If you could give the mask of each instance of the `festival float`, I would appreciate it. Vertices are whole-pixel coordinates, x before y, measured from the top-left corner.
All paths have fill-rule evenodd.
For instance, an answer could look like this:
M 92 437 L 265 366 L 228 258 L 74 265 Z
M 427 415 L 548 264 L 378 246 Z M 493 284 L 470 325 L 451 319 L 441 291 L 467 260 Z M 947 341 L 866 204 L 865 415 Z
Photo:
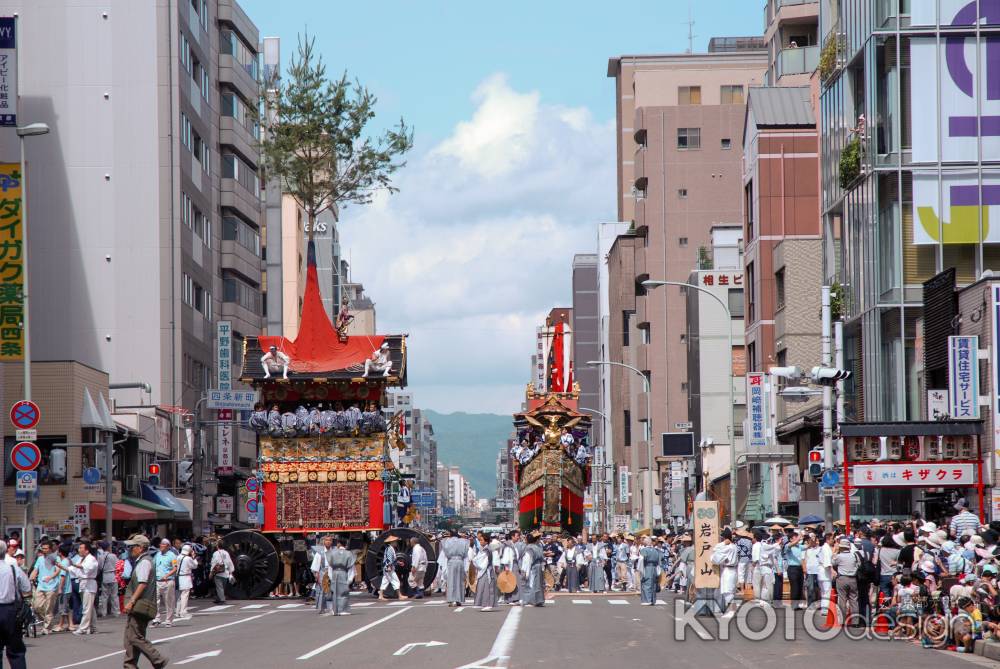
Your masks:
M 392 517 L 392 490 L 399 484 L 398 453 L 403 446 L 399 433 L 399 415 L 387 419 L 383 413 L 388 389 L 405 387 L 407 367 L 406 335 L 348 335 L 352 318 L 346 298 L 333 323 L 325 312 L 318 284 L 314 242 L 308 242 L 308 267 L 298 334 L 294 341 L 281 336 L 250 336 L 245 339 L 241 381 L 252 386 L 258 393 L 259 402 L 248 423 L 258 436 L 258 475 L 262 489 L 260 530 L 240 530 L 223 537 L 223 546 L 233 554 L 236 572 L 235 595 L 255 598 L 269 593 L 280 580 L 278 550 L 304 550 L 303 538 L 335 532 L 368 547 L 369 560 L 381 551 Z M 403 526 L 390 531 L 399 538 L 419 537 L 433 565 L 435 551 L 425 535 Z
M 582 531 L 584 516 L 584 494 L 590 482 L 592 451 L 590 445 L 591 417 L 579 411 L 580 386 L 573 381 L 572 364 L 568 362 L 569 330 L 564 322 L 544 329 L 552 334 L 539 333 L 547 339 L 544 346 L 548 351 L 545 376 L 526 388 L 525 411 L 514 414 L 513 420 L 516 436 L 510 454 L 513 461 L 519 497 L 518 518 L 520 528 L 524 531 L 537 529 L 544 533 L 570 533 L 575 536 Z

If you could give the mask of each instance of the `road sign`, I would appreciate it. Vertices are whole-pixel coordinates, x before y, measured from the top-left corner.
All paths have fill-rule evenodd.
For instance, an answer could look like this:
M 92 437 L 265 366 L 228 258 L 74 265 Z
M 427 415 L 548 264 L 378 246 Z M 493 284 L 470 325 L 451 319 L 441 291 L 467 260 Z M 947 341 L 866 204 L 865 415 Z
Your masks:
M 246 490 L 249 492 L 256 492 L 259 490 L 260 484 L 259 480 L 256 478 L 248 478 L 245 484 Z
M 41 461 L 41 451 L 34 443 L 28 442 L 20 442 L 15 445 L 11 452 L 11 462 L 15 469 L 19 471 L 31 471 L 36 469 L 39 465 Z
M 36 471 L 20 471 L 16 476 L 16 493 L 31 493 L 37 491 L 37 482 L 38 480 Z
M 248 513 L 255 514 L 258 512 L 258 499 L 248 499 L 245 505 L 245 507 Z
M 840 482 L 840 475 L 836 470 L 830 469 L 822 473 L 821 483 L 821 487 L 826 488 L 836 488 Z
M 87 467 L 83 473 L 83 480 L 88 485 L 95 485 L 99 483 L 101 479 L 101 474 L 99 469 L 95 467 Z
M 23 400 L 14 404 L 10 412 L 10 419 L 15 428 L 20 429 L 31 429 L 37 426 L 40 419 L 40 410 L 38 405 L 28 400 Z
M 207 391 L 206 407 L 210 409 L 225 409 L 247 411 L 252 410 L 257 401 L 257 392 L 250 390 L 244 391 L 240 391 L 216 389 L 211 389 Z
M 33 442 L 37 441 L 37 429 L 17 429 L 15 432 L 15 437 L 18 442 L 24 441 Z
M 675 429 L 679 431 L 686 431 L 691 430 L 693 426 L 693 422 L 675 422 Z

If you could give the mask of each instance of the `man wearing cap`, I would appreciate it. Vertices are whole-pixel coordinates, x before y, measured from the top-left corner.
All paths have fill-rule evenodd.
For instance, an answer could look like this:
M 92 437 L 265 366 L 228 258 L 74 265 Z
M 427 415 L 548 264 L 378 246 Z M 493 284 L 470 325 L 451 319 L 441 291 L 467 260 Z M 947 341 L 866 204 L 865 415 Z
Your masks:
M 193 555 L 193 550 L 191 544 L 185 544 L 180 549 L 180 555 L 178 561 L 178 577 L 177 584 L 179 595 L 176 610 L 176 615 L 179 620 L 186 620 L 192 617 L 188 611 L 188 603 L 191 591 L 193 587 L 193 574 L 198 565 L 197 561 Z
M 832 556 L 832 565 L 838 601 L 845 614 L 845 621 L 851 620 L 851 616 L 858 613 L 858 589 L 857 576 L 860 564 L 860 556 L 854 549 L 850 540 L 846 536 L 839 539 L 838 544 L 838 552 Z
M 235 569 L 232 559 L 229 553 L 216 542 L 214 551 L 210 561 L 210 573 L 214 582 L 216 594 L 215 604 L 225 604 L 225 588 L 232 578 L 234 573 Z
M 272 345 L 267 352 L 261 358 L 261 363 L 265 373 L 265 379 L 270 379 L 272 373 L 282 372 L 282 379 L 288 379 L 287 375 L 290 362 L 290 357 L 283 352 L 279 351 L 277 347 Z
M 159 542 L 159 551 L 154 557 L 157 597 L 157 616 L 150 624 L 154 626 L 161 625 L 165 627 L 171 627 L 173 622 L 175 601 L 175 582 L 174 578 L 178 570 L 178 559 L 171 550 L 172 546 L 169 540 L 165 538 Z
M 143 600 L 155 609 L 156 589 L 152 586 L 155 582 L 155 569 L 152 559 L 146 554 L 149 547 L 149 539 L 143 535 L 136 535 L 125 542 L 131 560 L 135 563 L 130 580 L 126 588 L 124 598 L 124 613 L 128 615 L 124 635 L 124 650 L 125 654 L 124 669 L 138 669 L 138 662 L 140 655 L 145 655 L 150 661 L 155 669 L 161 669 L 167 665 L 167 660 L 146 637 L 149 618 L 135 614 L 134 609 L 137 602 Z

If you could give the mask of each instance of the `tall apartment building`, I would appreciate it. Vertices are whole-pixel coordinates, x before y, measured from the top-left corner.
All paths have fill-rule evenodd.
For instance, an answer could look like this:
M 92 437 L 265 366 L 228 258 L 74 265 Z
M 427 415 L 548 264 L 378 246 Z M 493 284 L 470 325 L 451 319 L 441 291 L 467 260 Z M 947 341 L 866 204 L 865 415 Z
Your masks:
M 260 219 L 256 111 L 258 101 L 256 27 L 234 0 L 201 0 L 172 3 L 137 3 L 126 0 L 111 0 L 100 7 L 74 6 L 55 0 L 2 0 L 0 14 L 19 14 L 19 73 L 21 98 L 19 123 L 46 122 L 53 131 L 48 136 L 28 140 L 28 168 L 32 193 L 30 254 L 43 262 L 32 263 L 32 356 L 38 360 L 75 360 L 110 373 L 112 382 L 141 381 L 152 385 L 151 403 L 193 408 L 205 389 L 216 385 L 215 325 L 218 320 L 231 320 L 235 337 L 261 331 L 259 227 Z M 16 161 L 19 149 L 13 128 L 0 132 L 0 151 L 7 161 Z M 125 401 L 138 400 L 137 391 L 115 393 Z
M 767 86 L 788 86 L 807 85 L 818 65 L 820 52 L 818 28 L 819 0 L 768 0 L 765 4 L 765 27 L 764 38 L 768 55 L 768 66 L 766 80 Z
M 437 473 L 437 444 L 432 423 L 428 419 L 427 415 L 419 409 L 412 409 L 412 441 L 413 473 L 415 477 L 415 483 L 418 488 L 435 488 Z
M 686 349 L 686 297 L 677 286 L 662 287 L 649 293 L 640 284 L 647 279 L 686 282 L 703 249 L 709 248 L 709 230 L 713 225 L 739 224 L 742 215 L 741 150 L 747 89 L 762 83 L 768 59 L 761 38 L 718 38 L 711 41 L 709 53 L 615 57 L 609 61 L 608 76 L 615 78 L 618 139 L 618 207 L 621 220 L 631 220 L 636 240 L 631 261 L 634 273 L 620 282 L 625 302 L 635 301 L 627 320 L 634 321 L 638 336 L 631 341 L 635 354 L 611 346 L 609 360 L 633 359 L 634 365 L 648 377 L 652 390 L 650 401 L 652 416 L 645 415 L 646 399 L 635 402 L 640 433 L 633 435 L 637 446 L 632 465 L 646 471 L 647 442 L 657 451 L 662 433 L 674 431 L 676 424 L 688 422 L 688 387 Z M 621 387 L 629 396 L 642 394 L 642 379 L 628 370 L 614 368 L 611 377 L 622 376 Z M 625 396 L 611 402 L 623 407 L 633 404 Z
M 599 339 L 597 276 L 597 254 L 576 254 L 573 259 L 572 268 L 572 314 L 574 379 L 580 386 L 579 407 L 600 411 L 599 384 L 599 370 L 597 366 L 588 366 L 586 362 L 599 359 L 600 344 Z M 591 447 L 595 449 L 601 448 L 602 431 L 594 428 L 591 432 Z M 596 426 L 601 420 L 599 415 L 590 412 Z

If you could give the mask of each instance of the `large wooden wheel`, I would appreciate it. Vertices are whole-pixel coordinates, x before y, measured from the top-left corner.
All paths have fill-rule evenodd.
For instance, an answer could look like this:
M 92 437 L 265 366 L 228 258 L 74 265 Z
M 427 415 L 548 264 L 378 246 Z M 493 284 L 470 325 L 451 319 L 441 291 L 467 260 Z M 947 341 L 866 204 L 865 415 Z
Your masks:
M 268 537 L 255 530 L 239 530 L 223 536 L 218 549 L 229 551 L 235 567 L 235 580 L 227 588 L 227 594 L 236 599 L 250 599 L 268 596 L 277 586 L 280 581 L 280 562 L 277 548 Z
M 428 588 L 433 582 L 438 570 L 437 557 L 437 549 L 428 536 L 422 532 L 408 527 L 397 527 L 384 532 L 373 541 L 368 548 L 365 564 L 365 571 L 366 577 L 374 590 L 378 590 L 382 577 L 382 562 L 385 551 L 385 539 L 391 535 L 397 537 L 400 541 L 395 545 L 398 552 L 410 553 L 409 544 L 411 538 L 416 537 L 426 552 L 428 564 L 424 578 L 423 589 Z

